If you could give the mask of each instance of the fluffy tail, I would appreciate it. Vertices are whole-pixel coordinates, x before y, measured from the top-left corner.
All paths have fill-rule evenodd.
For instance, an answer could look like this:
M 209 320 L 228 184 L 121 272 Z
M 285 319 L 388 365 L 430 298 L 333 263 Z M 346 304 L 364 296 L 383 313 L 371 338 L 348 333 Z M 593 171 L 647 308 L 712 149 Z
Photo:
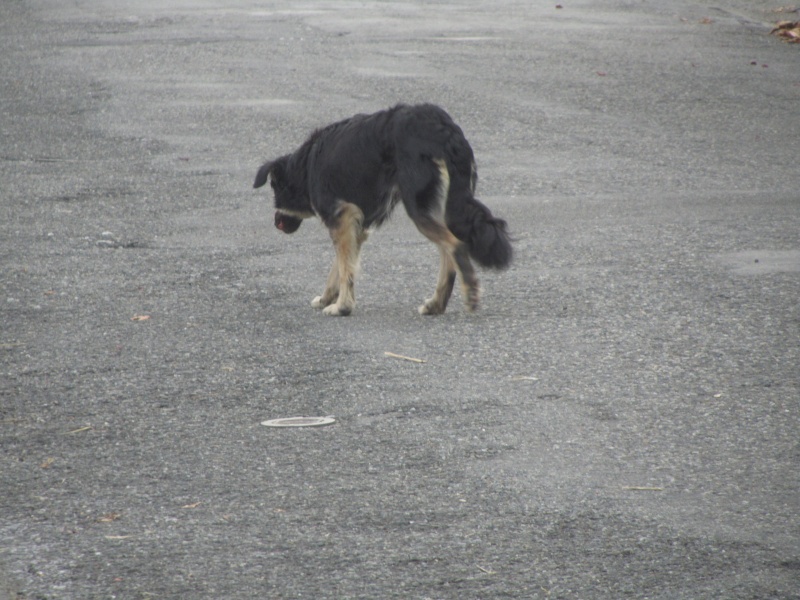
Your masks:
M 512 262 L 513 252 L 507 228 L 507 224 L 504 220 L 494 217 L 489 209 L 474 197 L 466 187 L 458 186 L 460 190 L 451 188 L 446 207 L 446 223 L 451 232 L 466 245 L 472 258 L 483 267 L 501 269 L 507 268 Z

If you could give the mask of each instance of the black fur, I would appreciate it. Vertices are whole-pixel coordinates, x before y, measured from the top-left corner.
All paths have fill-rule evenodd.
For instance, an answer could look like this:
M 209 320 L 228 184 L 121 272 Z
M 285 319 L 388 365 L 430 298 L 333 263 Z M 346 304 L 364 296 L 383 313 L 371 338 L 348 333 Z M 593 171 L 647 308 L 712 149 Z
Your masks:
M 470 289 L 474 298 L 467 301 L 470 309 L 477 307 L 477 282 L 466 254 L 485 267 L 500 269 L 507 267 L 513 258 L 505 221 L 497 218 L 473 195 L 477 178 L 473 152 L 461 129 L 443 109 L 431 104 L 414 106 L 401 105 L 370 115 L 357 115 L 315 131 L 298 150 L 266 163 L 258 170 L 254 186 L 261 187 L 269 180 L 275 193 L 275 227 L 292 234 L 306 217 L 319 216 L 330 230 L 337 249 L 339 279 L 335 281 L 338 268 L 335 264 L 324 294 L 314 302 L 323 307 L 336 303 L 339 309 L 325 310 L 329 314 L 349 314 L 355 299 L 345 297 L 339 282 L 349 275 L 343 255 L 356 242 L 355 260 L 368 229 L 378 227 L 387 219 L 398 202 L 402 202 L 408 214 L 422 232 L 444 250 L 440 286 L 425 313 L 443 312 L 452 287 L 443 281 L 459 270 L 465 287 Z M 462 245 L 466 253 L 457 250 Z

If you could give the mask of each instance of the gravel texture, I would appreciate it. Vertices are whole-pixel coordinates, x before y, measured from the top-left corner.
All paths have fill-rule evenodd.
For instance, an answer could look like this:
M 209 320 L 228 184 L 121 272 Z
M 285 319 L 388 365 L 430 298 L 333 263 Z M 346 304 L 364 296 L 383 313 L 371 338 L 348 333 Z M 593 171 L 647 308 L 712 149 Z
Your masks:
M 7 0 L 0 29 L 0 599 L 166 598 L 395 599 L 800 599 L 800 199 L 798 190 L 800 50 L 768 34 L 780 2 L 587 1 L 542 3 L 515 0 L 439 2 L 199 2 Z M 482 272 L 482 310 L 469 316 L 455 297 L 445 316 L 421 318 L 415 309 L 434 289 L 439 256 L 401 211 L 365 245 L 354 316 L 328 319 L 309 305 L 323 287 L 333 251 L 325 228 L 312 222 L 290 237 L 273 229 L 270 199 L 251 182 L 261 162 L 292 150 L 317 126 L 403 101 L 441 103 L 460 123 L 475 149 L 480 171 L 479 196 L 512 226 L 517 262 L 505 273 Z M 327 427 L 272 429 L 261 421 L 294 416 L 334 416 Z M 385 355 L 386 351 L 425 360 L 419 364 Z

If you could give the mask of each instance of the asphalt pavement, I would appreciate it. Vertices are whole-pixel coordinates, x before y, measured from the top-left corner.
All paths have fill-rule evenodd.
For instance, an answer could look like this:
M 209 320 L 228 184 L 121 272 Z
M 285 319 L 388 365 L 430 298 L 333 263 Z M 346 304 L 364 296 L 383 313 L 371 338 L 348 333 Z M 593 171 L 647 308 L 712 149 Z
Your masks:
M 800 136 L 800 47 L 769 34 L 775 21 L 800 19 L 782 0 L 531 2 L 522 0 L 423 2 L 8 0 L 0 8 L 0 591 L 1 600 L 113 598 L 444 599 L 800 599 Z M 293 150 L 315 128 L 356 113 L 420 101 L 442 104 L 462 126 L 477 155 L 480 198 L 511 225 L 516 261 L 505 273 L 481 272 L 482 306 L 469 315 L 456 297 L 442 317 L 421 317 L 415 308 L 434 291 L 439 255 L 400 211 L 365 244 L 354 315 L 328 318 L 309 305 L 323 287 L 333 254 L 326 228 L 311 221 L 290 237 L 272 227 L 271 197 L 251 185 L 260 163 Z M 332 416 L 334 424 L 307 428 L 267 428 L 265 419 Z

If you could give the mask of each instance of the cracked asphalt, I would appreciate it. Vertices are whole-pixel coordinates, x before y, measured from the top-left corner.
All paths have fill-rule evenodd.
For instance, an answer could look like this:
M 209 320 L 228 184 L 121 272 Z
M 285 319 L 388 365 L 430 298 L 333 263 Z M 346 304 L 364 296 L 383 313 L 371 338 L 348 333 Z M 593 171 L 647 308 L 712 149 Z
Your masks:
M 800 62 L 798 48 L 768 34 L 774 21 L 790 18 L 775 0 L 552 2 L 454 0 L 445 2 L 201 1 L 197 2 L 9 0 L 1 6 L 0 39 L 0 599 L 166 598 L 397 599 L 800 599 L 800 193 L 798 189 Z M 442 317 L 420 317 L 415 308 L 435 287 L 438 254 L 400 211 L 365 244 L 354 315 L 328 319 L 309 305 L 324 285 L 333 251 L 325 228 L 310 221 L 292 237 L 273 229 L 270 197 L 251 185 L 259 164 L 294 149 L 316 126 L 402 102 L 440 103 L 453 115 L 474 147 L 480 175 L 477 195 L 511 225 L 517 261 L 504 273 L 481 272 L 482 309 L 470 316 L 455 299 Z M 336 423 L 319 428 L 273 429 L 260 424 L 270 418 L 331 415 Z

